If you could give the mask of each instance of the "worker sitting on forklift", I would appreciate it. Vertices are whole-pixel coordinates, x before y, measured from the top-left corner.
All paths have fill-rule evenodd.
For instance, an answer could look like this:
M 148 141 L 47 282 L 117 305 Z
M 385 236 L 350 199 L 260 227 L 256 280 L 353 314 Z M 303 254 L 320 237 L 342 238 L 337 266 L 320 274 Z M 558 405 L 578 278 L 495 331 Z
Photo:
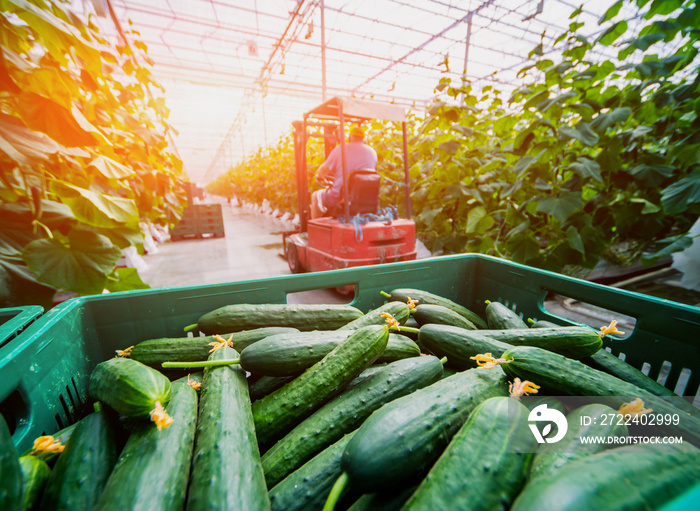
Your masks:
M 311 203 L 311 219 L 318 218 L 334 210 L 340 201 L 342 196 L 343 178 L 341 146 L 337 145 L 332 151 L 324 163 L 319 167 L 316 180 L 320 184 L 330 180 L 331 185 L 322 190 L 313 191 Z M 377 154 L 375 150 L 364 143 L 365 134 L 362 128 L 354 125 L 350 130 L 349 141 L 345 146 L 345 151 L 348 177 L 354 170 L 371 169 L 377 171 Z

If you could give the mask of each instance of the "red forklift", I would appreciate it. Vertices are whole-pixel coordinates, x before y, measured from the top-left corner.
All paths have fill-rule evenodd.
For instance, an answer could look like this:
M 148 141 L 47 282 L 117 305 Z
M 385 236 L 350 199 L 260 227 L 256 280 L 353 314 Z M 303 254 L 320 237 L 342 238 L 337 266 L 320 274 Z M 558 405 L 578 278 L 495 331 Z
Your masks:
M 283 234 L 284 253 L 292 273 L 312 272 L 416 259 L 415 224 L 411 219 L 411 211 L 405 110 L 399 106 L 349 98 L 334 97 L 305 114 L 302 121 L 293 122 L 296 174 L 298 195 L 299 229 Z M 386 214 L 378 216 L 380 209 L 380 176 L 376 171 L 365 169 L 354 171 L 346 167 L 345 148 L 346 123 L 360 125 L 372 119 L 402 122 L 403 152 L 406 218 L 387 218 Z M 306 147 L 310 137 L 324 138 L 326 159 L 336 144 L 336 134 L 341 147 L 343 179 L 342 197 L 339 215 L 310 219 L 310 207 Z

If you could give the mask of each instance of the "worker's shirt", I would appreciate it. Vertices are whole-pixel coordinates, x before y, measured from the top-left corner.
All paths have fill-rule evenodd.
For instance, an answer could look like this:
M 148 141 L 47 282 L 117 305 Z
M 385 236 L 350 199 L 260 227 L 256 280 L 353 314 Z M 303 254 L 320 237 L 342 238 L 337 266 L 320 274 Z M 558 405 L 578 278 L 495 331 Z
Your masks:
M 373 148 L 361 142 L 350 142 L 345 145 L 345 150 L 348 176 L 353 171 L 363 169 L 377 170 L 377 153 Z M 328 168 L 333 179 L 333 184 L 329 193 L 338 199 L 342 194 L 343 179 L 341 146 L 337 145 L 332 151 L 325 163 Z

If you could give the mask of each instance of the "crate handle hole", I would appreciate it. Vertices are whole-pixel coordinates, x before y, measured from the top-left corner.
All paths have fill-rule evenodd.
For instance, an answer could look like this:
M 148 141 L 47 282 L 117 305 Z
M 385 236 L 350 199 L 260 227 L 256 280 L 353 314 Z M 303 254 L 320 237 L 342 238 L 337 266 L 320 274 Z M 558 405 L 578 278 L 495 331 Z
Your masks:
M 620 340 L 629 338 L 632 334 L 636 326 L 637 321 L 636 318 L 573 298 L 563 295 L 549 292 L 544 302 L 544 309 L 549 313 L 564 320 L 586 325 L 599 331 L 601 327 L 609 325 L 613 320 L 617 321 L 617 329 L 625 333 L 623 334 L 617 334 L 606 337 Z
M 28 418 L 28 409 L 26 403 L 19 390 L 14 390 L 0 405 L 0 411 L 6 422 L 11 435 L 20 427 L 27 424 Z
M 349 285 L 340 287 L 316 289 L 298 292 L 287 293 L 286 300 L 288 304 L 349 304 L 354 300 L 355 294 L 355 285 Z

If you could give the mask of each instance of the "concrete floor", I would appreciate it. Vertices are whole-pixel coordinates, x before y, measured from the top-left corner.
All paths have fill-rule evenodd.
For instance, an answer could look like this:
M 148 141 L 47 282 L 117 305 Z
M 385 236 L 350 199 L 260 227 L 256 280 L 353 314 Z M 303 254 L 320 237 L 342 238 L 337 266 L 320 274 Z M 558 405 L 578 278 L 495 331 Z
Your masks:
M 140 271 L 141 278 L 153 288 L 180 286 L 191 286 L 263 278 L 290 273 L 286 260 L 281 257 L 283 249 L 281 231 L 294 229 L 292 224 L 265 214 L 232 204 L 213 198 L 205 202 L 221 202 L 224 220 L 225 236 L 221 238 L 187 239 L 175 242 L 171 241 L 157 245 L 157 253 L 144 255 L 144 260 L 148 267 L 145 271 Z

